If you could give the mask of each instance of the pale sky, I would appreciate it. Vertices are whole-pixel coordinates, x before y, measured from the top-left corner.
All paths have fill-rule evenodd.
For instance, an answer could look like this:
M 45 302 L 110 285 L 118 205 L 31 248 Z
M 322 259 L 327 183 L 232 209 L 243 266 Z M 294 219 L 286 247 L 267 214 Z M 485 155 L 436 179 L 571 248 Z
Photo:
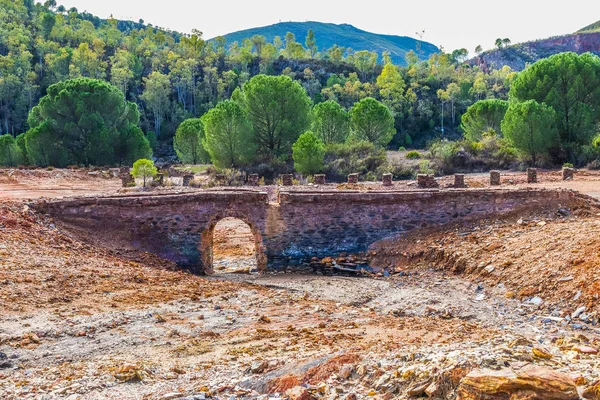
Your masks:
M 270 0 L 215 0 L 209 1 L 163 0 L 57 0 L 67 8 L 75 7 L 80 11 L 87 11 L 105 19 L 112 14 L 118 19 L 143 20 L 156 26 L 187 33 L 194 29 L 202 31 L 206 39 L 236 31 L 276 23 L 280 21 L 314 21 L 351 24 L 361 29 L 377 33 L 416 37 L 415 32 L 426 30 L 423 39 L 449 51 L 464 47 L 472 54 L 475 47 L 479 44 L 485 49 L 492 48 L 496 38 L 509 38 L 515 43 L 571 33 L 600 19 L 600 2 L 588 0 L 570 0 L 566 2 L 534 0 L 503 0 L 499 1 L 473 0 L 418 0 L 352 1 L 304 0 L 293 2 Z

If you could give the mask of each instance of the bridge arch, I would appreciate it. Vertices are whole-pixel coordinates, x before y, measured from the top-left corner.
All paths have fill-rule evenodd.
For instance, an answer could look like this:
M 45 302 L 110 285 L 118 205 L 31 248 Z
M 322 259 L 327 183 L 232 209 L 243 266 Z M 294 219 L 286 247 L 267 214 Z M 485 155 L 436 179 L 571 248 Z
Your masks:
M 207 275 L 214 275 L 214 255 L 213 251 L 214 247 L 214 231 L 217 224 L 221 221 L 227 218 L 233 218 L 242 221 L 249 227 L 252 234 L 254 245 L 257 269 L 260 273 L 267 269 L 267 264 L 266 247 L 263 239 L 263 235 L 257 224 L 245 215 L 232 209 L 228 209 L 223 212 L 215 214 L 210 218 L 209 222 L 201 233 L 200 238 L 199 250 L 201 257 L 201 268 L 203 273 Z

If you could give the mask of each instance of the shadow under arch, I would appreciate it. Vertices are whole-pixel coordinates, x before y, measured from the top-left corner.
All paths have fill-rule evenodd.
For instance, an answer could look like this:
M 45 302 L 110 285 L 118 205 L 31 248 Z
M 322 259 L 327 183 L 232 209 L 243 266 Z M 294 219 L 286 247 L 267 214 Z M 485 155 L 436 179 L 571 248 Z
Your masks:
M 255 250 L 256 263 L 259 273 L 264 272 L 267 267 L 266 249 L 263 240 L 263 236 L 260 230 L 255 223 L 244 215 L 234 211 L 227 211 L 213 216 L 208 224 L 201 234 L 200 246 L 201 262 L 202 272 L 206 275 L 210 275 L 214 274 L 213 256 L 214 236 L 214 231 L 217 224 L 222 220 L 228 218 L 238 219 L 248 225 L 252 234 Z

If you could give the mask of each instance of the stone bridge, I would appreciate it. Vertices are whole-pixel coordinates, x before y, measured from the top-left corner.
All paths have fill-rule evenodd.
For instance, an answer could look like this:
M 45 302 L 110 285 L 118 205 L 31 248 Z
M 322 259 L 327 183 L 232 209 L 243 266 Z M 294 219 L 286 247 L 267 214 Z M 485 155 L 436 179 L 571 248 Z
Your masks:
M 197 274 L 212 274 L 212 244 L 214 226 L 222 219 L 228 217 L 238 218 L 249 225 L 254 237 L 259 270 L 275 269 L 308 261 L 313 257 L 335 256 L 341 253 L 357 253 L 365 251 L 375 242 L 396 236 L 411 230 L 463 220 L 479 219 L 539 208 L 557 209 L 561 205 L 567 207 L 577 204 L 581 196 L 572 191 L 533 189 L 470 189 L 466 190 L 437 190 L 382 192 L 322 191 L 280 191 L 277 202 L 269 202 L 268 193 L 253 190 L 203 191 L 174 194 L 71 198 L 33 203 L 33 207 L 52 216 L 76 234 L 99 237 L 116 245 L 124 245 L 152 253 L 173 261 Z

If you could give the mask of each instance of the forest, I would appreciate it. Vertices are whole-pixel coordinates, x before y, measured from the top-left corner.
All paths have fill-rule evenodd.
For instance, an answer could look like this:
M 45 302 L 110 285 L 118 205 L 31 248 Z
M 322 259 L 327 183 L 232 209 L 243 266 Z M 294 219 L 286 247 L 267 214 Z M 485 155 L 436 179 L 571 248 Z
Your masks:
M 340 47 L 319 48 L 319 36 L 309 30 L 302 39 L 290 33 L 269 43 L 259 34 L 239 42 L 227 43 L 224 37 L 205 42 L 199 29 L 185 35 L 145 24 L 103 19 L 58 5 L 52 0 L 40 4 L 30 0 L 0 0 L 0 135 L 0 163 L 7 165 L 105 165 L 130 164 L 139 157 L 173 158 L 175 153 L 184 161 L 212 161 L 216 166 L 231 167 L 292 162 L 292 147 L 302 135 L 306 144 L 317 137 L 316 149 L 323 143 L 334 160 L 350 149 L 339 146 L 349 140 L 364 150 L 366 141 L 378 149 L 430 148 L 441 172 L 463 168 L 486 167 L 490 160 L 500 166 L 513 166 L 520 162 L 537 164 L 566 162 L 585 164 L 595 160 L 594 146 L 598 115 L 597 105 L 581 118 L 589 130 L 574 142 L 575 133 L 566 132 L 555 113 L 544 94 L 513 90 L 512 100 L 537 101 L 520 115 L 541 115 L 543 120 L 552 119 L 546 129 L 570 140 L 566 145 L 543 146 L 533 154 L 513 139 L 503 137 L 501 122 L 510 132 L 522 120 L 503 121 L 508 102 L 499 107 L 501 118 L 490 118 L 486 107 L 506 101 L 518 74 L 509 68 L 483 70 L 468 63 L 467 49 L 436 53 L 423 60 L 418 47 L 406 55 L 406 66 L 395 65 L 388 54 Z M 273 84 L 299 95 L 293 104 L 301 104 L 302 114 L 278 140 L 257 128 L 262 119 L 256 108 Z M 63 123 L 61 130 L 48 107 L 71 104 L 69 99 L 58 99 L 58 92 L 84 87 L 119 104 L 111 117 L 100 115 Z M 228 130 L 229 137 L 239 131 L 252 140 L 243 149 L 257 148 L 253 161 L 241 153 L 225 162 L 221 152 L 223 128 L 217 115 L 235 116 L 236 130 Z M 387 109 L 379 114 L 384 141 L 360 130 L 359 111 L 379 109 L 380 105 Z M 324 137 L 323 115 L 329 116 L 328 110 L 340 116 L 340 125 L 326 134 L 341 130 L 341 140 Z M 194 141 L 200 155 L 190 156 L 190 141 L 183 138 L 193 125 L 198 136 Z M 102 132 L 92 139 L 82 139 L 87 132 Z M 55 147 L 53 155 L 39 153 Z M 456 156 L 467 152 L 469 160 Z M 587 60 L 594 68 L 597 60 Z M 274 93 L 268 101 L 278 101 Z

